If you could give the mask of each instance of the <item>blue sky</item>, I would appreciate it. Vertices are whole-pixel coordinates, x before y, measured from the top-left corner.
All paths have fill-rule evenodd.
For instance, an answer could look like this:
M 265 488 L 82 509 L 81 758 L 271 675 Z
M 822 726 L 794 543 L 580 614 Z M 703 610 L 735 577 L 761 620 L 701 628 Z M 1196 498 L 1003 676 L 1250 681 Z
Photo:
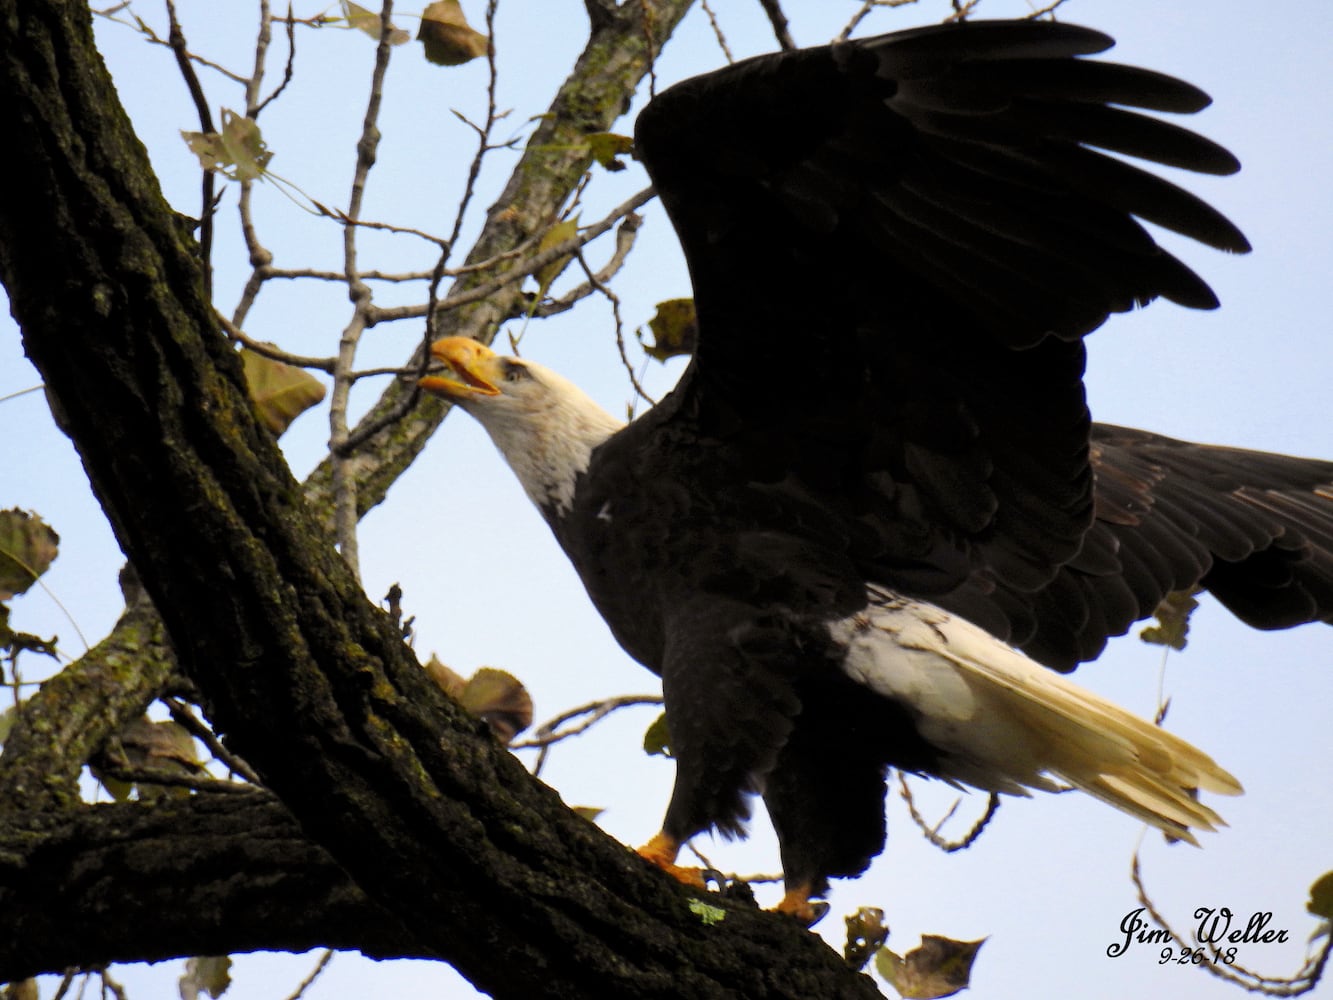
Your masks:
M 1333 253 L 1333 101 L 1326 80 L 1333 56 L 1333 8 L 1321 0 L 1288 0 L 1277 13 L 1236 1 L 1071 0 L 1062 17 L 1106 31 L 1119 41 L 1111 58 L 1173 73 L 1208 90 L 1216 104 L 1187 122 L 1239 155 L 1239 176 L 1182 180 L 1237 221 L 1256 248 L 1243 258 L 1187 246 L 1183 257 L 1213 285 L 1224 305 L 1216 313 L 1193 313 L 1164 303 L 1112 321 L 1091 339 L 1088 392 L 1096 418 L 1197 440 L 1333 458 L 1329 405 L 1333 342 L 1326 292 Z M 1265 635 L 1243 628 L 1211 602 L 1198 612 L 1188 650 L 1170 655 L 1126 637 L 1076 678 L 1144 715 L 1154 712 L 1160 684 L 1172 700 L 1168 725 L 1212 754 L 1247 786 L 1245 797 L 1220 803 L 1230 828 L 1206 838 L 1203 851 L 1146 838 L 1142 863 L 1155 901 L 1185 929 L 1196 906 L 1272 912 L 1292 942 L 1242 948 L 1243 964 L 1276 976 L 1297 968 L 1312 923 L 1303 911 L 1308 884 L 1333 865 L 1327 846 L 1333 813 L 1327 782 L 1333 696 L 1333 635 L 1323 626 Z M 865 878 L 839 886 L 821 931 L 838 940 L 842 914 L 864 904 L 886 908 L 896 950 L 909 949 L 921 932 L 964 938 L 987 936 L 971 996 L 1031 995 L 1229 997 L 1237 991 L 1187 968 L 1158 966 L 1156 948 L 1105 957 L 1123 916 L 1137 905 L 1127 874 L 1140 827 L 1097 802 L 1069 795 L 1007 802 L 974 849 L 947 857 L 923 842 L 900 801 L 889 804 L 890 847 Z M 605 695 L 655 691 L 656 680 L 619 651 L 541 522 L 479 428 L 459 413 L 362 527 L 362 573 L 373 600 L 400 581 L 424 657 L 433 651 L 464 674 L 485 663 L 513 671 L 531 687 L 539 719 Z M 57 633 L 70 656 L 83 648 L 57 597 L 92 644 L 106 633 L 121 608 L 115 581 L 121 557 L 68 443 L 52 425 L 40 393 L 0 405 L 9 474 L 0 481 L 0 506 L 36 509 L 62 534 L 62 554 L 45 580 L 52 596 L 34 591 L 14 602 L 14 625 L 39 634 Z M 441 232 L 450 226 L 473 141 L 449 109 L 481 114 L 484 68 L 438 69 L 407 48 L 396 54 L 388 82 L 381 153 L 369 187 L 366 215 Z M 344 205 L 373 53 L 367 40 L 350 32 L 303 33 L 295 83 L 262 119 L 278 173 L 323 202 Z M 603 806 L 602 826 L 626 843 L 643 843 L 657 828 L 671 785 L 671 765 L 637 749 L 651 709 L 627 710 L 554 753 L 543 775 L 571 804 Z M 197 215 L 197 172 L 177 130 L 198 128 L 165 49 L 147 47 L 128 28 L 101 24 L 98 41 L 173 204 Z M 513 108 L 505 127 L 522 136 L 581 47 L 586 25 L 581 3 L 516 4 L 500 4 L 501 106 Z M 571 316 L 529 325 L 522 352 L 575 378 L 615 413 L 630 399 L 607 306 L 592 302 Z M 330 353 L 349 312 L 339 289 L 295 283 L 264 293 L 247 330 L 299 353 Z M 654 205 L 634 256 L 615 284 L 629 328 L 645 324 L 656 301 L 689 293 L 671 229 Z M 330 224 L 313 221 L 268 185 L 257 190 L 263 238 L 281 265 L 338 267 L 342 235 Z M 472 993 L 451 971 L 419 962 L 383 966 L 340 955 L 310 997 L 411 990 L 458 998 Z M 249 7 L 185 0 L 178 5 L 193 47 L 237 68 L 250 63 Z M 668 44 L 657 74 L 661 86 L 725 61 L 699 9 Z M 311 962 L 277 955 L 239 963 L 235 997 L 284 996 Z M 718 0 L 717 14 L 736 57 L 775 47 L 756 3 Z M 778 867 L 772 837 L 760 822 L 748 845 L 701 845 L 724 870 L 761 873 Z M 218 302 L 229 310 L 245 276 L 229 192 L 216 254 Z M 787 3 L 799 43 L 827 41 L 857 4 Z M 405 237 L 366 236 L 362 260 L 391 270 L 430 266 L 425 246 Z M 323 411 L 303 416 L 283 441 L 298 476 L 321 457 L 328 428 Z M 9 318 L 0 319 L 0 397 L 37 382 Z M 403 324 L 372 330 L 363 349 L 364 366 L 400 363 L 421 331 Z M 597 179 L 582 215 L 589 222 L 647 182 L 634 164 L 622 174 Z M 868 18 L 860 35 L 938 21 L 946 5 L 925 3 Z M 172 964 L 120 972 L 136 996 L 152 996 L 180 971 Z M 474 233 L 514 157 L 501 152 L 477 196 L 467 233 Z M 955 794 L 916 781 L 915 794 L 927 815 L 943 815 Z M 241 107 L 238 87 L 204 73 L 213 106 Z M 653 365 L 644 378 L 659 396 L 679 371 Z M 985 0 L 982 16 L 1022 15 L 1026 5 Z M 974 795 L 958 811 L 975 816 L 985 801 Z M 379 391 L 366 386 L 353 399 L 364 408 Z M 463 3 L 476 24 L 483 4 Z

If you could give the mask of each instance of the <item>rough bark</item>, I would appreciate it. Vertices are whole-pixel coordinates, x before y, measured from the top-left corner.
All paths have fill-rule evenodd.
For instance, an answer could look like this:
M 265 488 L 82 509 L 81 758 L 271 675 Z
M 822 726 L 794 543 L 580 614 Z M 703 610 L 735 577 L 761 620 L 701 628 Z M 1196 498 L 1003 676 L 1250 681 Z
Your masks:
M 392 915 L 372 904 L 323 850 L 304 837 L 289 813 L 272 796 L 256 791 L 230 795 L 203 795 L 154 803 L 86 806 L 65 812 L 5 813 L 0 821 L 0 907 L 7 927 L 20 932 L 0 935 L 0 967 L 8 980 L 71 967 L 104 965 L 130 956 L 149 961 L 193 954 L 234 953 L 258 949 L 302 951 L 317 947 L 356 948 L 373 957 L 424 957 L 423 950 Z
M 196 258 L 166 205 L 93 47 L 87 9 L 71 0 L 0 1 L 0 131 L 11 145 L 13 174 L 0 194 L 0 269 L 29 352 L 59 404 L 95 491 L 160 611 L 182 668 L 203 691 L 213 723 L 260 773 L 309 840 L 320 845 L 368 899 L 412 932 L 421 954 L 442 957 L 496 996 L 876 996 L 873 986 L 791 921 L 732 906 L 721 923 L 706 924 L 688 907 L 688 894 L 572 813 L 427 680 L 387 618 L 364 598 L 249 405 L 235 353 L 216 329 Z M 189 844 L 215 843 L 199 804 L 181 831 L 179 854 L 118 853 L 105 842 L 5 853 L 12 877 L 30 886 L 43 858 L 60 857 L 98 887 L 102 920 L 122 920 L 122 898 L 137 893 L 137 871 L 174 856 L 190 869 L 202 863 Z M 180 908 L 140 914 L 141 943 L 117 958 L 161 957 L 155 942 L 182 918 Z M 56 929 L 33 918 L 0 937 Z M 35 970 L 0 968 L 0 979 Z

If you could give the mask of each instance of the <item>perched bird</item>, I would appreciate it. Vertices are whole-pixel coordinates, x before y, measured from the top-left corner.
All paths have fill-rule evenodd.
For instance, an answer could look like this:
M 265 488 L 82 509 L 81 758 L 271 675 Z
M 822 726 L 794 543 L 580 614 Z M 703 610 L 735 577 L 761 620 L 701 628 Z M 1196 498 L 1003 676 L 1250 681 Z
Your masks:
M 1185 841 L 1220 821 L 1198 792 L 1238 794 L 1240 783 L 1202 752 L 1062 677 L 1174 592 L 1202 586 L 1251 626 L 1274 629 L 1333 618 L 1333 463 L 1195 444 L 1090 422 L 1082 382 L 1085 336 L 1109 317 L 1162 297 L 1195 309 L 1215 308 L 1213 291 L 1139 225 L 1142 219 L 1228 252 L 1249 250 L 1242 233 L 1202 201 L 1117 155 L 1217 175 L 1239 168 L 1224 148 L 1142 112 L 1196 112 L 1209 102 L 1197 88 L 1159 73 L 1081 58 L 1114 44 L 1097 32 L 1057 22 L 1007 21 L 938 26 L 753 59 L 669 88 L 638 119 L 635 146 L 676 229 L 691 271 L 699 328 L 695 356 L 672 394 L 627 426 L 551 370 L 457 337 L 437 341 L 423 387 L 460 405 L 482 423 L 555 533 L 621 645 L 661 677 L 677 778 L 663 827 L 640 853 L 684 880 L 698 875 L 674 865 L 681 842 L 706 829 L 742 835 L 752 794 L 762 796 L 779 838 L 787 890 L 779 909 L 809 921 L 830 877 L 858 876 L 884 845 L 887 767 L 1014 795 L 1069 783 Z

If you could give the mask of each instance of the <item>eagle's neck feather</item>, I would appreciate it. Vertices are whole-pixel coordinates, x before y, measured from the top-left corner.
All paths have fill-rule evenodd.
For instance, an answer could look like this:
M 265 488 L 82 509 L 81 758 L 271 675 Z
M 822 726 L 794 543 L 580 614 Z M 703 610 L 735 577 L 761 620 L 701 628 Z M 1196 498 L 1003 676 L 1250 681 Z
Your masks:
M 624 426 L 624 422 L 610 415 L 576 385 L 548 369 L 531 365 L 540 381 L 541 391 L 530 391 L 502 406 L 472 408 L 515 474 L 531 500 L 547 514 L 562 518 L 571 508 L 578 477 L 587 470 L 594 450 Z

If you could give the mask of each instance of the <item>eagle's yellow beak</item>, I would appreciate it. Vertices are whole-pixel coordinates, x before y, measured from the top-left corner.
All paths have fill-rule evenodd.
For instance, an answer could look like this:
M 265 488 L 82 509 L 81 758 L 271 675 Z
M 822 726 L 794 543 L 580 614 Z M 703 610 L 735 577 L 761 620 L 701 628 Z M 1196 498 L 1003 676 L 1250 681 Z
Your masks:
M 431 345 L 431 357 L 446 366 L 446 373 L 423 376 L 418 383 L 423 390 L 454 401 L 458 401 L 477 396 L 495 396 L 501 394 L 496 384 L 501 380 L 497 368 L 500 356 L 484 345 L 470 338 L 453 336 L 440 339 Z

